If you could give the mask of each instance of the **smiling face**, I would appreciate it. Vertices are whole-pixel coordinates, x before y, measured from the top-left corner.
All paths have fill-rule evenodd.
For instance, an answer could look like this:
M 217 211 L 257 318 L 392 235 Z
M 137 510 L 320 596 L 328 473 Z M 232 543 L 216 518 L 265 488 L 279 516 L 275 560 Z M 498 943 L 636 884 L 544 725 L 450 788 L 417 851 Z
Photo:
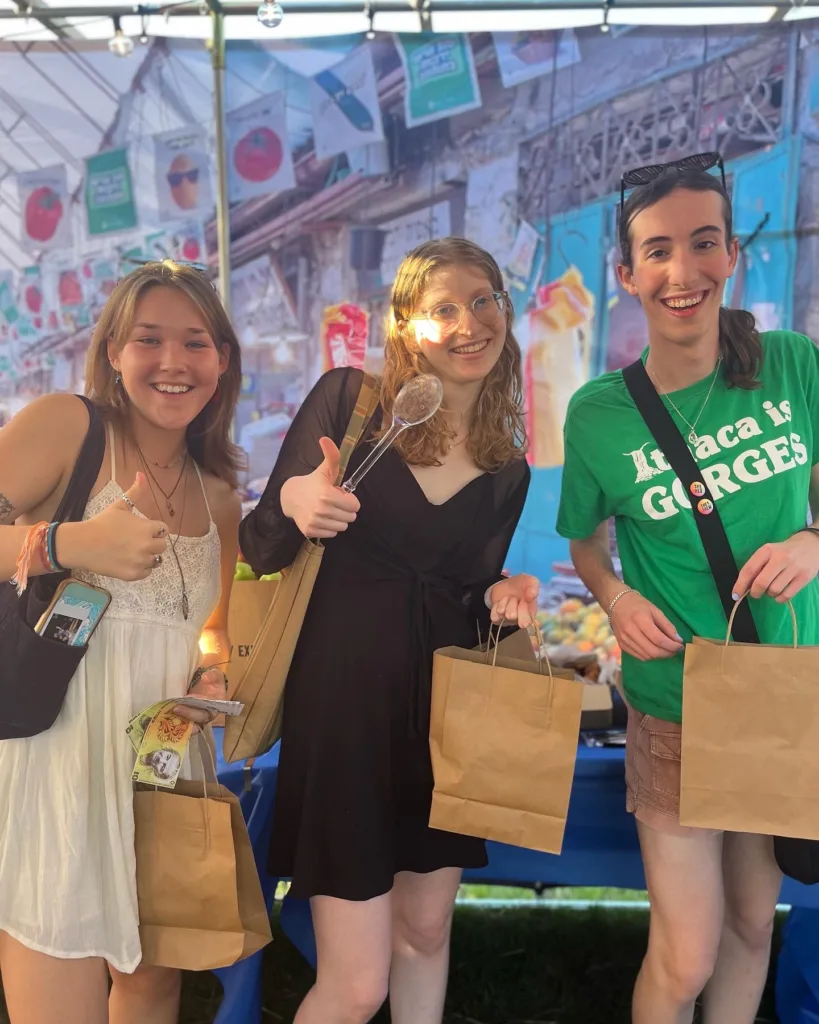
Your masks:
M 618 266 L 618 274 L 623 287 L 641 302 L 648 322 L 649 338 L 654 341 L 659 339 L 684 347 L 694 347 L 703 337 L 718 332 L 719 312 L 726 280 L 733 275 L 738 255 L 737 239 L 727 237 L 723 197 L 717 192 L 678 188 L 652 205 L 638 212 L 629 225 L 631 264 Z
M 446 384 L 460 385 L 479 382 L 486 378 L 498 361 L 506 342 L 508 322 L 505 306 L 509 300 L 496 301 L 497 291 L 483 270 L 471 264 L 451 264 L 431 273 L 406 327 L 409 346 L 421 353 L 432 371 Z
M 209 325 L 201 310 L 180 288 L 158 285 L 146 289 L 136 303 L 132 325 L 120 350 L 110 343 L 108 347 L 108 356 L 112 366 L 122 377 L 122 386 L 134 410 L 152 425 L 169 430 L 183 430 L 194 420 L 214 394 L 221 374 L 227 369 L 229 348 L 225 344 L 218 350 Z

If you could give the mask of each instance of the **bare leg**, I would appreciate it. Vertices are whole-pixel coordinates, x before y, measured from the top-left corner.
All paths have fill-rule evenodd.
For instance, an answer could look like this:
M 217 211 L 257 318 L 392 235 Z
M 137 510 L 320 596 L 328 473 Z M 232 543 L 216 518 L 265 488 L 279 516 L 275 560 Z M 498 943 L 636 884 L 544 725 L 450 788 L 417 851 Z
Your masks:
M 696 999 L 712 974 L 717 957 L 723 920 L 722 853 L 723 835 L 680 836 L 655 830 L 637 821 L 651 907 L 648 950 L 635 985 L 632 1015 L 633 1024 L 691 1024 Z
M 109 966 L 113 983 L 109 999 L 109 1024 L 178 1024 L 181 987 L 181 971 L 169 968 L 141 965 L 131 974 L 122 973 Z
M 441 1024 L 448 979 L 450 938 L 453 909 L 462 873 L 460 868 L 445 868 L 426 874 L 402 872 L 397 875 L 393 892 L 393 956 L 390 983 L 390 1004 L 392 1024 Z
M 725 919 L 716 967 L 704 993 L 704 1024 L 754 1024 L 767 977 L 776 904 L 783 878 L 773 856 L 773 841 L 770 837 L 738 833 L 726 833 L 724 838 L 723 863 L 725 901 Z
M 392 911 L 390 893 L 358 903 L 327 896 L 312 897 L 311 907 L 317 946 L 317 976 L 315 985 L 306 996 L 295 1017 L 294 1024 L 365 1024 L 376 1014 L 387 997 L 391 954 L 391 933 Z
M 108 982 L 104 960 L 97 958 L 68 959 L 53 957 L 30 949 L 0 930 L 0 971 L 11 1024 L 108 1024 Z

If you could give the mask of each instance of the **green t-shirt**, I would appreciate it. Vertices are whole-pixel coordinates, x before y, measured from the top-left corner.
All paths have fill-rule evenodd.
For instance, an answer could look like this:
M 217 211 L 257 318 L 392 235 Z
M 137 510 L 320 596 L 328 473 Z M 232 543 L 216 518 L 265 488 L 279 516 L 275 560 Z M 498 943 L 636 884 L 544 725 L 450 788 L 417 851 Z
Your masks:
M 726 636 L 726 620 L 685 489 L 669 467 L 630 396 L 619 370 L 585 384 L 571 399 L 565 427 L 565 460 L 557 530 L 569 539 L 587 539 L 601 523 L 614 515 L 624 580 L 664 612 L 687 643 L 695 635 L 715 639 Z M 721 371 L 696 428 L 700 442 L 694 455 L 714 497 L 739 568 L 764 544 L 784 540 L 807 523 L 810 469 L 819 462 L 819 348 L 803 335 L 775 330 L 761 335 L 764 353 L 759 390 L 728 389 Z M 681 720 L 683 656 L 643 662 L 623 654 L 623 684 L 630 702 L 637 710 L 675 723 Z M 767 598 L 751 603 L 761 642 L 790 644 L 793 629 L 787 607 Z M 819 582 L 813 581 L 794 598 L 800 644 L 819 644 Z M 711 385 L 711 377 L 672 394 L 674 403 L 693 424 Z M 684 435 L 690 431 L 664 395 L 663 400 Z

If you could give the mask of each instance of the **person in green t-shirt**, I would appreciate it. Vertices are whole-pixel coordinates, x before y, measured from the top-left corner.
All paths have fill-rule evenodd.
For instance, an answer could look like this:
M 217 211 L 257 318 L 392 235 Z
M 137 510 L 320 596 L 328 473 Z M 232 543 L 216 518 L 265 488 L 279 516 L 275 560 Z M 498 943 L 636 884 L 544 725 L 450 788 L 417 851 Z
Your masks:
M 629 705 L 626 769 L 628 807 L 636 816 L 651 903 L 650 944 L 634 992 L 633 1024 L 690 1024 L 697 996 L 704 989 L 704 1024 L 752 1024 L 767 974 L 773 916 L 781 881 L 770 837 L 683 827 L 679 821 L 682 652 L 691 636 L 724 637 L 726 619 L 685 490 L 658 447 L 617 370 L 586 384 L 571 399 L 565 427 L 565 464 L 557 531 L 570 540 L 572 559 L 581 578 L 608 613 L 623 654 L 623 682 Z M 751 591 L 755 620 L 762 643 L 790 643 L 791 627 L 785 601 L 793 599 L 803 643 L 819 644 L 819 521 L 806 528 L 809 505 L 819 517 L 819 350 L 809 338 L 787 331 L 758 333 L 751 313 L 721 307 L 725 282 L 734 272 L 739 252 L 723 178 L 679 164 L 669 165 L 633 191 L 621 209 L 619 277 L 625 289 L 641 302 L 648 324 L 649 346 L 643 357 L 648 374 L 689 445 L 714 498 L 740 571 L 734 595 Z M 614 516 L 625 585 L 613 572 L 606 523 Z

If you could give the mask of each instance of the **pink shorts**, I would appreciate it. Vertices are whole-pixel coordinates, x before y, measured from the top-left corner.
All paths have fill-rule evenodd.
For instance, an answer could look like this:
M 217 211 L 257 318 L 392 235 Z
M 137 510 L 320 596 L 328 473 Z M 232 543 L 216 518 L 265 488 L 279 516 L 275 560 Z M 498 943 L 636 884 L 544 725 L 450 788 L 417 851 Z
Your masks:
M 681 772 L 681 725 L 641 713 L 629 706 L 628 716 L 625 771 L 627 794 L 627 810 L 635 815 L 637 820 L 658 831 L 683 837 L 692 837 L 720 833 L 715 830 L 680 825 L 679 818 Z

